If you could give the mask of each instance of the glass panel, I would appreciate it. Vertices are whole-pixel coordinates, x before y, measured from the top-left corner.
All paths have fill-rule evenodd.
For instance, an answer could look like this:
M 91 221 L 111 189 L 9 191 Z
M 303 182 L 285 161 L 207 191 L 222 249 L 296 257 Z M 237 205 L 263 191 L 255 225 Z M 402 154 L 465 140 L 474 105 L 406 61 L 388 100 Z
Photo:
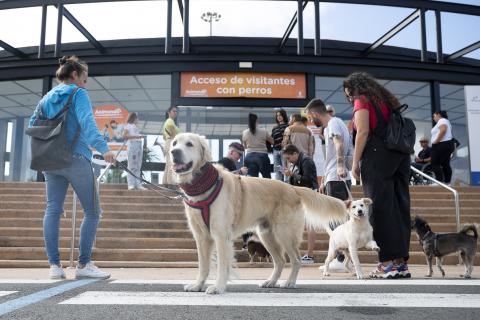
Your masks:
M 469 145 L 468 132 L 466 122 L 466 111 L 464 91 L 464 86 L 459 85 L 441 84 L 440 86 L 441 104 L 441 108 L 443 111 L 447 111 L 448 117 L 452 125 L 452 131 L 453 135 L 461 144 L 452 157 L 451 164 L 453 171 L 452 184 L 457 182 L 466 184 L 470 184 Z
M 10 119 L 18 117 L 27 117 L 31 116 L 38 102 L 41 98 L 42 81 L 38 78 L 33 80 L 2 81 L 0 83 L 0 118 L 6 119 Z

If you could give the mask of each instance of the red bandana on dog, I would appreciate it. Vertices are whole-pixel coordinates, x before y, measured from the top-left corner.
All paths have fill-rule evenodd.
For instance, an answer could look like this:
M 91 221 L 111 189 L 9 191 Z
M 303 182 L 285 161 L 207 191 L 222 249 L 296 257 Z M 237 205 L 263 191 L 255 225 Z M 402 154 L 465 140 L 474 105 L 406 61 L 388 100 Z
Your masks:
M 219 177 L 218 171 L 214 168 L 212 164 L 208 163 L 202 167 L 198 176 L 194 178 L 192 182 L 188 184 L 180 184 L 180 186 L 185 193 L 189 196 L 197 196 L 207 192 L 209 190 L 214 186 L 216 187 L 205 200 L 195 202 L 191 200 L 185 199 L 184 202 L 189 206 L 201 210 L 202 217 L 207 228 L 210 229 L 210 205 L 213 203 L 220 192 L 224 181 Z

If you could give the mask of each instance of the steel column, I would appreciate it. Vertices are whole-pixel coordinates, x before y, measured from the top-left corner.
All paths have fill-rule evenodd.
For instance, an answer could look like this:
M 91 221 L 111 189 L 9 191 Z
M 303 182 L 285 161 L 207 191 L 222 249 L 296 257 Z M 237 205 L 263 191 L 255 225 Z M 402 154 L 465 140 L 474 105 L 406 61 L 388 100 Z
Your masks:
M 63 13 L 63 8 L 64 8 L 62 4 L 61 4 L 56 8 L 58 9 L 57 22 L 57 28 L 56 41 L 54 55 L 57 58 L 61 56 L 61 41 L 62 33 Z
M 171 40 L 172 34 L 172 0 L 167 0 L 167 28 L 165 40 L 165 54 L 167 54 L 171 53 L 172 49 L 172 38 Z
M 41 29 L 40 41 L 39 45 L 38 58 L 40 59 L 44 58 L 45 46 L 46 30 L 47 16 L 47 12 L 48 6 L 43 4 L 42 8 L 42 12 Z
M 189 53 L 190 51 L 190 46 L 189 25 L 189 0 L 184 0 L 183 13 L 183 27 L 184 25 L 183 42 L 182 53 Z
M 426 9 L 420 9 L 420 19 L 421 39 L 421 61 L 426 63 L 427 59 L 427 49 L 426 30 L 425 10 Z
M 303 55 L 304 53 L 304 48 L 303 27 L 303 9 L 304 9 L 302 0 L 297 0 L 297 18 L 298 24 L 297 28 L 298 32 L 297 45 L 297 54 L 299 55 Z
M 441 12 L 438 10 L 435 11 L 436 25 L 436 34 L 437 54 L 437 63 L 443 63 L 443 54 L 442 37 L 441 18 Z
M 315 21 L 315 29 L 314 50 L 314 54 L 317 55 L 321 55 L 321 44 L 320 23 L 320 7 L 319 0 L 314 0 Z
M 24 135 L 24 118 L 17 117 L 14 122 L 13 130 L 13 134 L 12 147 L 10 155 L 10 163 L 11 181 L 20 181 L 21 172 L 22 168 L 22 155 Z
M 6 144 L 7 135 L 8 121 L 6 120 L 0 120 L 0 181 L 3 181 L 4 179 L 5 164 Z

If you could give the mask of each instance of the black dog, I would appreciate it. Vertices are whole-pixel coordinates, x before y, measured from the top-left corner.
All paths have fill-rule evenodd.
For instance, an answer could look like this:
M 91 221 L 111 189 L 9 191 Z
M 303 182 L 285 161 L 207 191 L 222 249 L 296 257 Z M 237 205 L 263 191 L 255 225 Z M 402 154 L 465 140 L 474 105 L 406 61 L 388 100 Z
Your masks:
M 262 258 L 266 258 L 266 261 L 269 262 L 270 254 L 262 244 L 259 238 L 254 234 L 252 234 L 247 240 L 247 248 L 250 259 L 250 264 L 253 264 L 253 260 L 256 255 L 259 259 L 261 263 L 262 262 Z
M 450 233 L 440 234 L 432 232 L 430 227 L 427 222 L 420 217 L 416 216 L 412 221 L 412 229 L 416 231 L 418 237 L 421 245 L 426 256 L 429 269 L 429 273 L 425 276 L 431 277 L 433 273 L 432 264 L 433 257 L 435 257 L 437 266 L 443 277 L 445 277 L 445 273 L 442 267 L 443 258 L 444 256 L 455 252 L 460 251 L 462 260 L 465 267 L 465 271 L 464 278 L 471 278 L 471 274 L 473 270 L 474 261 L 476 252 L 478 235 L 476 226 L 472 224 L 464 226 L 460 232 L 456 233 Z M 473 232 L 473 235 L 468 234 L 469 231 Z

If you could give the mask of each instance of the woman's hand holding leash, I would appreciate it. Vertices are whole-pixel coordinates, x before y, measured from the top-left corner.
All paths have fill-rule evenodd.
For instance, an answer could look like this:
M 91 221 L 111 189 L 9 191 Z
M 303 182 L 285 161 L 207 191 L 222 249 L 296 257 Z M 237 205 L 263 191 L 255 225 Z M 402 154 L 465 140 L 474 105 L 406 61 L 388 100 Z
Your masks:
M 116 163 L 115 154 L 111 151 L 109 151 L 107 152 L 102 155 L 104 159 L 107 163 L 115 164 Z

